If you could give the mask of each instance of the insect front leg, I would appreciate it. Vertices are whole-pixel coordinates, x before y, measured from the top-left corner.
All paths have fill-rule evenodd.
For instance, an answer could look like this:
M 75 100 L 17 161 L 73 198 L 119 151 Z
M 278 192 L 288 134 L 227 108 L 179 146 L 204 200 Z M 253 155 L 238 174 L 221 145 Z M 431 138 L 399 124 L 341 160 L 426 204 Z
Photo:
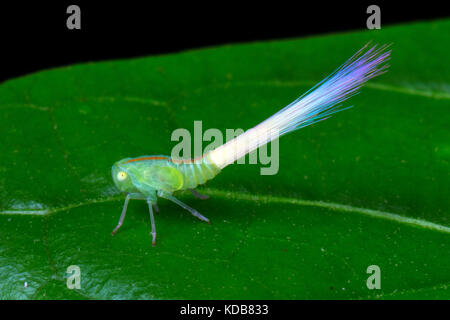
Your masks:
M 114 235 L 122 225 L 126 215 L 128 204 L 129 200 L 132 199 L 139 199 L 137 200 L 145 199 L 142 195 L 133 193 L 128 193 L 125 199 L 124 205 L 122 211 L 119 221 L 117 225 L 112 232 L 112 235 Z
M 158 191 L 158 196 L 169 200 L 177 204 L 183 208 L 187 210 L 193 215 L 203 221 L 210 223 L 208 218 L 207 218 L 202 215 L 196 210 L 185 204 L 170 194 L 162 191 L 160 191 L 162 190 Z
M 131 197 L 131 195 L 129 194 L 127 194 L 122 211 L 119 221 L 117 225 L 112 232 L 112 235 L 114 235 L 122 225 L 125 218 L 127 209 L 128 203 Z

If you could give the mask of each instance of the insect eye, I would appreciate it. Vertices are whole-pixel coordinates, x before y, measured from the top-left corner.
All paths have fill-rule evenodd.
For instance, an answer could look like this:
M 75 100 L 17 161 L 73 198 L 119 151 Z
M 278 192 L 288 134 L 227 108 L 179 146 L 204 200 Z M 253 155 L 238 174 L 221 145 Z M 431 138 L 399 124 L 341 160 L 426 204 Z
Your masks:
M 125 180 L 127 177 L 127 173 L 123 171 L 120 171 L 119 173 L 118 171 L 117 178 L 120 182 L 121 181 Z

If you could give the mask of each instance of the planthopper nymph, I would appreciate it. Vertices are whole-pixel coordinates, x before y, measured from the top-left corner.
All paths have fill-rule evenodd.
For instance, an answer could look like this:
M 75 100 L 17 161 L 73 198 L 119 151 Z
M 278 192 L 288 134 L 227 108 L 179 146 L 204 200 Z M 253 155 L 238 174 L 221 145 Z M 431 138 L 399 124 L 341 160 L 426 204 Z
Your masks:
M 177 160 L 164 155 L 144 156 L 123 159 L 115 163 L 112 168 L 112 175 L 114 182 L 118 189 L 126 194 L 125 202 L 118 224 L 112 233 L 114 234 L 121 226 L 125 217 L 128 203 L 130 199 L 146 200 L 148 204 L 151 223 L 152 244 L 155 245 L 156 231 L 153 210 L 157 210 L 157 198 L 161 197 L 172 201 L 184 208 L 197 218 L 209 223 L 208 219 L 197 211 L 182 202 L 173 196 L 174 192 L 182 190 L 191 190 L 194 195 L 201 198 L 206 197 L 194 191 L 196 187 L 215 177 L 225 167 L 277 137 L 328 118 L 333 114 L 348 108 L 342 107 L 340 103 L 358 93 L 358 89 L 368 80 L 385 72 L 389 66 L 385 63 L 389 58 L 391 52 L 386 45 L 370 47 L 366 45 L 335 71 L 294 101 L 264 121 L 235 138 L 198 158 L 190 160 Z

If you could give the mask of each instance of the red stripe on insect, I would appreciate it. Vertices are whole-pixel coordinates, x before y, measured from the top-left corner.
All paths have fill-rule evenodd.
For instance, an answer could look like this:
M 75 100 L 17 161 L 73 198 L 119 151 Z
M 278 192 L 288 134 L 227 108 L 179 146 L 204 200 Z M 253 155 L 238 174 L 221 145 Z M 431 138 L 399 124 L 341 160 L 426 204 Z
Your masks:
M 140 157 L 142 158 L 137 158 L 129 160 L 125 163 L 128 163 L 137 161 L 150 160 L 167 160 L 170 158 L 166 157 Z

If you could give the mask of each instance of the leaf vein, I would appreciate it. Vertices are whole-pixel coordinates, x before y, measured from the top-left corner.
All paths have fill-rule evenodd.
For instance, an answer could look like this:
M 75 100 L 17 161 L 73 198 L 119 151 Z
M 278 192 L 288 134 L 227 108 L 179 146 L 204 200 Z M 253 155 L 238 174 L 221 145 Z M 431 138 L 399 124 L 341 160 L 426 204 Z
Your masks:
M 366 83 L 365 87 L 377 90 L 386 91 L 410 95 L 419 96 L 430 98 L 438 100 L 450 100 L 450 93 L 436 90 L 430 91 L 393 85 L 384 84 L 380 83 Z M 281 87 L 315 86 L 316 82 L 312 81 L 292 81 L 275 80 L 271 81 L 240 81 L 226 82 L 212 85 L 212 87 L 221 88 L 235 87 L 244 86 L 258 86 Z M 197 88 L 197 92 L 202 90 L 202 88 Z

